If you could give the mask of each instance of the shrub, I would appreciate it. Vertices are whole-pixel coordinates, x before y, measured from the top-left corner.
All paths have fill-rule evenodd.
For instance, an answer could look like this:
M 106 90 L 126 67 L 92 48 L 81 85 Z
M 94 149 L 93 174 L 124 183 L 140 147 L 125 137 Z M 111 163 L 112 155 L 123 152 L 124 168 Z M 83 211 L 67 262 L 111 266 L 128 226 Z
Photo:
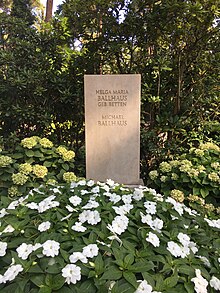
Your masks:
M 187 152 L 176 158 L 160 163 L 158 170 L 153 170 L 149 172 L 149 182 L 151 186 L 155 187 L 163 193 L 169 195 L 172 189 L 182 191 L 190 201 L 195 196 L 199 197 L 215 204 L 219 204 L 220 200 L 219 196 L 220 172 L 220 148 L 215 144 L 209 142 L 207 143 L 201 143 L 198 148 L 192 148 Z
M 142 187 L 130 190 L 109 180 L 105 183 L 96 183 L 89 181 L 82 180 L 66 185 L 50 186 L 46 185 L 32 190 L 27 195 L 12 202 L 6 197 L 2 200 L 0 214 L 1 219 L 0 266 L 0 289 L 2 293 L 14 291 L 24 293 L 28 292 L 87 293 L 122 293 L 158 292 L 181 293 L 206 292 L 213 293 L 220 289 L 220 243 L 219 239 L 220 219 L 214 219 L 206 218 L 201 214 L 170 197 L 163 196 L 152 189 Z
M 65 182 L 65 174 L 71 173 L 73 178 L 75 176 L 73 172 L 74 168 L 74 160 L 75 154 L 72 150 L 68 150 L 65 146 L 60 146 L 56 147 L 49 139 L 32 136 L 34 137 L 25 138 L 17 143 L 16 144 L 13 150 L 3 150 L 0 154 L 0 173 L 2 193 L 3 196 L 8 195 L 12 197 L 24 194 L 29 189 L 38 186 L 43 183 L 53 184 L 56 182 Z

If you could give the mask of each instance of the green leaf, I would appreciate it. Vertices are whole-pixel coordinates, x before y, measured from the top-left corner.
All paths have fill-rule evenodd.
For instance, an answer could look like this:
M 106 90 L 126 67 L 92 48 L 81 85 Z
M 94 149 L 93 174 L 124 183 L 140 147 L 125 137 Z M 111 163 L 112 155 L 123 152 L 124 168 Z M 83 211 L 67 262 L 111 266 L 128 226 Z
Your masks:
M 203 198 L 207 197 L 209 193 L 209 190 L 204 188 L 201 188 L 200 191 Z
M 63 287 L 63 286 L 65 283 L 65 279 L 59 274 L 55 276 L 53 276 L 53 282 L 51 286 L 53 290 L 58 290 Z
M 53 290 L 49 287 L 45 285 L 43 285 L 38 292 L 39 293 L 51 293 L 52 291 Z
M 164 281 L 164 285 L 168 288 L 173 288 L 175 285 L 176 287 L 176 285 L 178 281 L 178 275 L 176 274 L 172 276 L 165 279 Z
M 122 276 L 122 271 L 121 271 L 115 266 L 110 266 L 102 276 L 101 279 L 113 280 L 117 280 L 121 278 Z
M 96 258 L 94 264 L 95 262 L 95 270 L 99 276 L 100 273 L 103 273 L 104 269 L 104 262 L 100 253 L 99 253 L 97 257 Z
M 139 261 L 135 263 L 129 267 L 129 270 L 133 272 L 146 272 L 154 268 L 154 265 L 152 261 Z
M 44 275 L 36 275 L 38 276 L 33 276 L 30 278 L 31 282 L 32 282 L 38 287 L 42 287 L 40 286 L 44 285 L 44 281 L 45 277 Z
M 51 167 L 52 163 L 53 162 L 46 161 L 42 164 L 46 167 Z
M 62 164 L 62 168 L 66 171 L 70 170 L 69 169 L 69 165 L 67 164 Z
M 134 293 L 134 287 L 129 283 L 124 280 L 120 280 L 122 281 L 116 282 L 111 291 L 111 293 Z
M 81 285 L 79 289 L 79 292 L 83 292 L 96 293 L 96 287 L 94 285 L 92 280 L 88 280 L 84 281 Z
M 134 256 L 131 254 L 129 254 L 125 256 L 124 261 L 124 268 L 128 268 L 129 266 L 133 264 L 134 260 Z
M 128 282 L 136 288 L 138 287 L 137 281 L 134 273 L 127 271 L 128 272 L 123 272 L 123 276 L 127 282 Z
M 34 152 L 31 150 L 26 150 L 25 153 L 27 157 L 33 157 L 34 156 Z

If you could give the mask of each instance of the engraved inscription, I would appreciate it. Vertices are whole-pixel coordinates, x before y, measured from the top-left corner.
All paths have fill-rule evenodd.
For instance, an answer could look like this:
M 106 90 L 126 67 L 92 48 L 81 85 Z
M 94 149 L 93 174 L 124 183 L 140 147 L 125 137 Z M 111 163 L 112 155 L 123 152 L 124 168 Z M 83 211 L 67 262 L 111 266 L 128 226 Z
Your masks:
M 96 89 L 95 91 L 97 102 L 98 107 L 105 107 L 105 109 L 109 109 L 110 114 L 101 114 L 101 116 L 97 122 L 98 127 L 99 126 L 127 126 L 127 121 L 123 114 L 120 113 L 116 114 L 118 113 L 111 114 L 111 109 L 114 107 L 120 108 L 121 107 L 125 107 L 127 106 L 129 91 L 126 89 Z

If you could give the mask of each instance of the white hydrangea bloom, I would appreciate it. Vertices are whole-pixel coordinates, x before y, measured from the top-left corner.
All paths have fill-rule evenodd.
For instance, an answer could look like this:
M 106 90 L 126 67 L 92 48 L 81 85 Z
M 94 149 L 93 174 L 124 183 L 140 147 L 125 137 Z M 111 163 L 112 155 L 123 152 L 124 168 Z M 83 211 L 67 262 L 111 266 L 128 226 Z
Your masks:
M 157 235 L 151 232 L 149 232 L 148 237 L 147 236 L 146 241 L 150 242 L 154 247 L 159 247 L 160 245 L 160 241 Z
M 41 232 L 47 231 L 49 228 L 50 230 L 51 224 L 49 221 L 44 221 L 46 222 L 42 222 L 38 227 L 38 230 Z
M 78 260 L 82 262 L 83 263 L 87 263 L 88 261 L 87 257 L 82 253 L 80 252 L 74 252 L 70 255 L 69 259 L 71 263 L 76 263 Z
M 66 279 L 64 280 L 68 283 L 67 284 L 73 283 L 71 284 L 77 284 L 75 283 L 81 279 L 81 268 L 77 266 L 74 264 L 67 264 L 62 270 L 62 276 Z
M 58 255 L 59 253 L 60 243 L 53 240 L 48 240 L 42 244 L 43 250 L 42 252 L 43 254 L 44 255 L 53 257 Z
M 7 243 L 5 242 L 0 241 L 0 256 L 4 256 L 6 253 L 7 247 Z
M 210 286 L 216 290 L 218 290 L 219 292 L 220 288 L 220 281 L 217 277 L 213 276 L 212 277 L 210 281 Z
M 83 252 L 82 253 L 85 257 L 90 258 L 91 258 L 98 255 L 99 248 L 98 248 L 97 244 L 90 244 L 88 245 L 83 248 Z
M 195 284 L 194 288 L 196 292 L 197 293 L 208 293 L 207 289 L 208 283 L 206 279 L 202 277 L 201 272 L 199 269 L 196 269 L 195 272 L 196 273 L 196 277 L 195 277 L 190 280 Z

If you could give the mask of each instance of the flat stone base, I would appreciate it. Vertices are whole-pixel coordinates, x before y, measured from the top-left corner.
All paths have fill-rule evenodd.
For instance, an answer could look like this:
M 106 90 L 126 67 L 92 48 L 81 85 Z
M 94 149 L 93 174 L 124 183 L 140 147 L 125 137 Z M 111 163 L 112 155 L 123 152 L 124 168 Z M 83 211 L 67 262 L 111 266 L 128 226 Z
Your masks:
M 141 179 L 136 183 L 132 184 L 128 184 L 124 185 L 126 187 L 131 189 L 138 188 L 141 186 L 144 186 L 144 183 L 142 179 Z

